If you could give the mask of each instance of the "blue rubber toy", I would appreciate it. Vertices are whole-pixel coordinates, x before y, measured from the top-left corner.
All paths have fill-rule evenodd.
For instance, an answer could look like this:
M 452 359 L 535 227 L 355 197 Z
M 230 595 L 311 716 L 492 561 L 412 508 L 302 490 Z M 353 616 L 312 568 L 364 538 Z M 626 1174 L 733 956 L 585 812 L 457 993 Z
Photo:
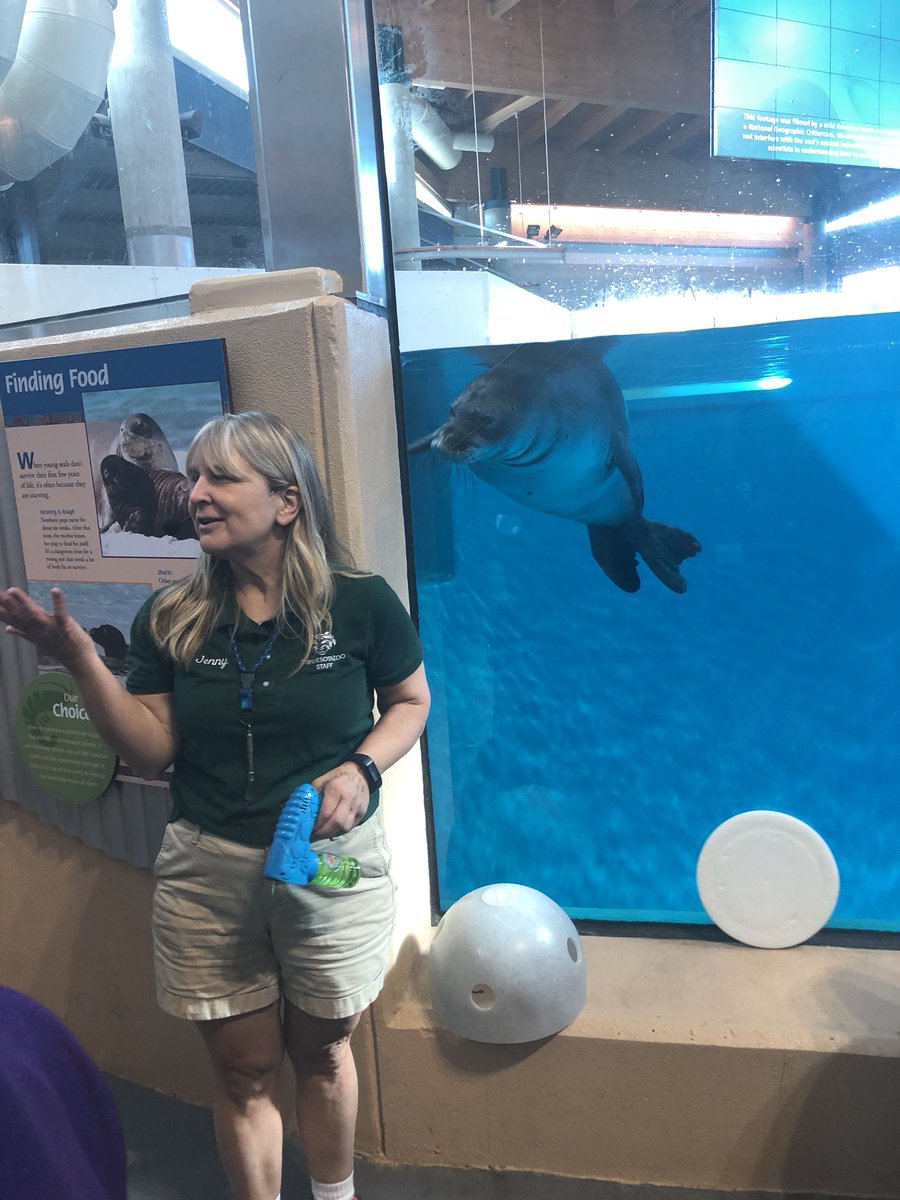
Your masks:
M 280 815 L 264 867 L 264 877 L 280 882 L 303 886 L 310 883 L 329 888 L 349 888 L 355 886 L 360 876 L 360 865 L 355 858 L 327 853 L 319 854 L 311 848 L 310 841 L 322 799 L 314 787 L 307 783 L 299 786 L 292 792 Z
M 264 874 L 267 878 L 292 884 L 305 885 L 314 879 L 319 869 L 319 855 L 310 848 L 310 838 L 319 810 L 321 798 L 316 789 L 309 783 L 298 786 L 292 793 L 284 807 L 278 821 L 274 837 L 265 861 Z

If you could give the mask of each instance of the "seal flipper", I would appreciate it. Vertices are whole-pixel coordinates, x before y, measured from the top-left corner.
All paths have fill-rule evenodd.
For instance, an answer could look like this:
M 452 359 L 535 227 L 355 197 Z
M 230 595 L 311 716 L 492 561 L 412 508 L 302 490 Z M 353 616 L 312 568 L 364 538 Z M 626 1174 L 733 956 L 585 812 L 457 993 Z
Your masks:
M 635 516 L 617 528 L 623 538 L 641 557 L 661 582 L 675 592 L 681 594 L 686 591 L 687 585 L 678 568 L 684 559 L 695 556 L 701 549 L 701 545 L 693 535 L 681 529 L 648 520 L 640 516 Z
M 621 534 L 619 529 L 602 525 L 587 525 L 592 553 L 595 560 L 611 580 L 624 591 L 633 593 L 639 590 L 640 582 L 634 550 Z
M 611 461 L 613 465 L 621 474 L 628 488 L 637 514 L 639 515 L 643 512 L 644 498 L 643 483 L 640 467 L 627 441 L 627 434 L 623 430 L 616 433 L 611 440 Z

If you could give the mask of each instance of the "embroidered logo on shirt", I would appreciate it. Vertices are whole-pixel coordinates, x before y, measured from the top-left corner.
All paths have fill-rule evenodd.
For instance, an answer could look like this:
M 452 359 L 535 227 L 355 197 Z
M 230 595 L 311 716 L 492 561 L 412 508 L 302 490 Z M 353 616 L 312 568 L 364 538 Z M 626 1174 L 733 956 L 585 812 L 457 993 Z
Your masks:
M 314 639 L 312 652 L 308 663 L 317 671 L 330 670 L 337 663 L 345 659 L 347 655 L 343 653 L 333 654 L 329 652 L 335 649 L 337 642 L 333 632 L 329 630 L 317 634 Z

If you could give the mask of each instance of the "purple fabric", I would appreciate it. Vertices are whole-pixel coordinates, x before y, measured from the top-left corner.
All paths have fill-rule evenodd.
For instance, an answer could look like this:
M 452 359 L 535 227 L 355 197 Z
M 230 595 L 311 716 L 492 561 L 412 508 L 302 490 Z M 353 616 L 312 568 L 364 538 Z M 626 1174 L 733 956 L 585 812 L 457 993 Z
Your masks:
M 126 1159 L 123 1133 L 116 1106 L 99 1070 L 64 1024 L 46 1008 L 20 993 L 0 986 L 0 1200 L 126 1200 Z

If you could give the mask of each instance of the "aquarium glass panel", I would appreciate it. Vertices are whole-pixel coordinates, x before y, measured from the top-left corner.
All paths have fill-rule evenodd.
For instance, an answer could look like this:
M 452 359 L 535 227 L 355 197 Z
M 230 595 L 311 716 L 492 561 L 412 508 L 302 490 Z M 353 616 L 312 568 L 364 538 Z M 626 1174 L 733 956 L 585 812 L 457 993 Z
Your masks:
M 896 682 L 900 668 L 894 601 L 900 587 L 900 502 L 895 484 L 900 428 L 896 400 L 883 382 L 900 347 L 900 326 L 893 315 L 621 337 L 608 348 L 601 338 L 574 343 L 584 360 L 571 370 L 570 342 L 525 352 L 523 376 L 512 369 L 521 349 L 473 386 L 497 355 L 482 348 L 421 351 L 405 357 L 404 377 L 409 425 L 411 485 L 420 622 L 435 699 L 428 740 L 441 907 L 476 887 L 503 879 L 539 888 L 579 917 L 656 921 L 703 921 L 694 875 L 698 855 L 712 828 L 739 811 L 758 809 L 784 811 L 812 826 L 831 846 L 843 880 L 835 924 L 900 929 L 900 820 L 895 799 L 900 753 Z M 621 479 L 634 479 L 633 457 L 643 483 L 645 518 L 676 528 L 661 535 L 673 556 L 689 551 L 679 570 L 624 520 L 618 527 L 625 547 L 639 546 L 633 579 L 626 563 L 617 584 L 593 552 L 591 522 L 636 512 Z M 629 406 L 628 422 L 617 405 L 617 383 Z
M 842 878 L 833 926 L 900 929 L 893 786 L 898 728 L 891 684 L 898 668 L 891 600 L 900 578 L 897 506 L 890 467 L 899 449 L 893 386 L 900 289 L 900 176 L 863 136 L 868 123 L 886 146 L 900 125 L 900 25 L 888 0 L 662 0 L 650 10 L 644 0 L 373 0 L 400 348 L 418 607 L 434 701 L 427 734 L 440 908 L 497 879 L 532 885 L 584 919 L 704 923 L 694 870 L 706 837 L 730 815 L 772 809 L 803 820 L 831 846 Z M 843 121 L 823 153 L 819 125 Z M 773 127 L 793 130 L 791 153 Z M 849 133 L 866 153 L 845 154 Z

